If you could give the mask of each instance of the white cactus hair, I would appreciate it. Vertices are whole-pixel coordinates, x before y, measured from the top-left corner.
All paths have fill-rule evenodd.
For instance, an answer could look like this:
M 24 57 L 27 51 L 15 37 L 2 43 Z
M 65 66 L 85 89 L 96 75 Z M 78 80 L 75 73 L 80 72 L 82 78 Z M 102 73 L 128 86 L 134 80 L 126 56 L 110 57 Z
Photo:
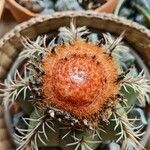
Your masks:
M 145 148 L 140 144 L 139 140 L 142 140 L 140 139 L 145 133 L 146 132 L 141 132 L 143 128 L 143 125 L 141 125 L 137 127 L 134 126 L 135 121 L 140 120 L 136 118 L 131 118 L 131 119 L 126 116 L 128 114 L 120 114 L 117 110 L 116 113 L 113 113 L 114 119 L 111 119 L 116 122 L 116 125 L 114 129 L 117 130 L 119 128 L 120 128 L 120 132 L 117 133 L 118 138 L 116 142 L 117 143 L 121 141 L 122 141 L 123 145 L 122 143 L 122 148 L 126 150 L 130 150 L 132 148 L 136 148 L 134 149 L 138 150 L 139 146 L 142 150 L 143 149 Z
M 128 48 L 125 46 L 123 46 L 122 38 L 123 40 L 125 33 L 125 31 L 123 31 L 118 38 L 113 37 L 110 33 L 103 33 L 103 35 L 105 43 L 103 46 L 106 51 L 106 52 L 111 54 L 113 50 L 114 51 L 118 49 L 122 49 L 125 50 Z
M 38 111 L 36 107 L 35 110 L 37 117 L 36 119 L 30 118 L 23 118 L 24 123 L 29 127 L 27 129 L 17 128 L 18 127 L 14 128 L 19 132 L 20 135 L 16 134 L 14 134 L 14 138 L 16 143 L 19 144 L 18 148 L 15 150 L 23 150 L 27 148 L 25 147 L 29 147 L 34 150 L 38 150 L 38 145 L 37 147 L 38 139 L 43 145 L 47 145 L 46 142 L 47 140 L 48 142 L 48 138 L 46 130 L 47 127 L 50 131 L 55 132 L 54 125 L 51 119 L 44 119 L 46 116 L 43 114 L 42 116 Z M 35 127 L 31 126 L 31 123 L 35 124 Z M 30 123 L 30 124 L 28 123 L 29 121 Z
M 37 54 L 39 56 L 46 53 L 47 52 L 51 51 L 57 44 L 55 42 L 55 38 L 48 43 L 48 46 L 46 43 L 47 35 L 43 35 L 45 36 L 38 36 L 35 41 L 31 41 L 28 37 L 22 37 L 21 42 L 24 47 L 24 50 L 21 52 L 19 57 L 22 58 L 22 57 L 25 58 L 30 58 L 34 57 L 34 54 Z
M 123 88 L 129 93 L 129 90 L 128 92 L 127 87 L 129 87 L 133 88 L 134 91 L 138 93 L 138 97 L 137 98 L 142 107 L 146 106 L 146 102 L 149 103 L 150 103 L 150 95 L 149 97 L 150 91 L 150 80 L 147 76 L 146 78 L 146 74 L 143 69 L 137 76 L 132 76 L 132 74 L 131 73 L 134 68 L 131 68 L 129 73 L 125 76 L 123 80 L 121 81 L 122 83 Z
M 29 77 L 27 77 L 27 70 L 25 69 L 27 69 L 25 66 L 24 71 L 24 76 L 23 78 L 17 69 L 16 69 L 13 79 L 12 78 L 12 77 L 8 75 L 7 80 L 6 79 L 5 83 L 0 83 L 0 85 L 2 88 L 1 87 L 0 92 L 3 92 L 0 95 L 0 97 L 3 97 L 8 100 L 4 100 L 4 104 L 6 108 L 7 108 L 9 104 L 14 102 L 16 99 L 17 101 L 17 99 L 21 92 L 22 94 L 23 92 L 23 98 L 25 101 L 28 89 L 30 92 L 31 90 L 31 89 L 29 85 Z
M 84 40 L 83 36 L 88 35 L 90 33 L 86 27 L 87 26 L 79 27 L 76 28 L 76 20 L 74 19 L 72 19 L 70 24 L 70 28 L 68 27 L 63 27 L 59 28 L 59 32 L 58 36 L 62 39 L 64 43 L 72 42 L 76 40 Z

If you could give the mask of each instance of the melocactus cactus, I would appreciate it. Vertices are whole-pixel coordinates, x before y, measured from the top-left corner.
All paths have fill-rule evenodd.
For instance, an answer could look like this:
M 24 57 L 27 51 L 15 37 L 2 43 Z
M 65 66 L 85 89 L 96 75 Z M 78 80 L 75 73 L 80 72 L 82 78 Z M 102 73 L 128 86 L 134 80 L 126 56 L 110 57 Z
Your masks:
M 0 90 L 5 98 L 4 104 L 6 108 L 14 103 L 18 103 L 22 108 L 28 117 L 22 118 L 24 125 L 22 128 L 16 127 L 15 140 L 18 145 L 17 150 L 32 149 L 38 149 L 39 146 L 44 145 L 52 146 L 51 138 L 59 135 L 63 139 L 57 139 L 56 145 L 64 149 L 68 149 L 63 147 L 63 142 L 72 149 L 78 150 L 79 149 L 86 150 L 96 149 L 98 145 L 106 140 L 111 140 L 122 145 L 123 149 L 131 150 L 132 148 L 143 147 L 139 142 L 139 138 L 144 134 L 141 132 L 142 124 L 138 125 L 135 122 L 139 119 L 135 118 L 129 118 L 129 116 L 132 106 L 128 105 L 129 100 L 126 95 L 131 92 L 135 94 L 140 104 L 144 105 L 149 102 L 150 82 L 145 76 L 144 70 L 137 75 L 133 63 L 126 68 L 123 60 L 119 56 L 120 52 L 124 51 L 129 54 L 128 47 L 124 46 L 121 41 L 124 34 L 123 32 L 118 38 L 113 37 L 109 34 L 103 34 L 100 40 L 92 41 L 90 38 L 90 32 L 84 27 L 75 28 L 75 23 L 71 20 L 70 28 L 66 27 L 60 27 L 58 36 L 50 41 L 46 36 L 42 37 L 38 37 L 35 41 L 23 38 L 24 50 L 20 53 L 19 58 L 24 59 L 23 69 L 17 71 L 13 77 L 9 77 L 5 84 L 1 84 L 6 88 Z M 114 130 L 110 134 L 105 132 L 109 130 Z M 114 137 L 112 139 L 112 133 Z

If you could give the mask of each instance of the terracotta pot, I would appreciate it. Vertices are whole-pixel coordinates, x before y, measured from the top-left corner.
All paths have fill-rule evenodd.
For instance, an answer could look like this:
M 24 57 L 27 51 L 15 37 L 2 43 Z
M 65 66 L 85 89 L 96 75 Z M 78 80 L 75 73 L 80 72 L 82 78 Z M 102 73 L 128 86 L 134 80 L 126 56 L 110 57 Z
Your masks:
M 117 0 L 108 0 L 105 4 L 100 7 L 96 9 L 96 11 L 101 12 L 112 13 L 115 9 L 117 4 Z
M 3 11 L 5 2 L 5 0 L 1 0 L 0 3 L 0 20 L 2 15 Z
M 32 12 L 24 7 L 23 7 L 14 0 L 6 0 L 6 6 L 10 11 L 16 20 L 19 22 L 25 21 L 31 18 L 32 17 L 39 15 Z
M 6 0 L 7 4 L 6 2 L 7 7 L 11 12 L 17 21 L 20 22 L 25 21 L 29 19 L 38 15 L 40 14 L 34 13 L 32 12 L 19 4 L 14 0 Z M 95 10 L 96 11 L 101 12 L 112 13 L 114 10 L 117 4 L 117 0 L 108 0 L 107 2 Z
M 76 18 L 77 24 L 79 26 L 83 26 L 83 25 L 87 26 L 92 29 L 98 31 L 104 31 L 109 32 L 112 34 L 119 35 L 122 31 L 126 30 L 124 43 L 125 42 L 126 42 L 130 44 L 130 46 L 134 48 L 136 54 L 138 54 L 137 57 L 140 56 L 140 57 L 139 63 L 142 64 L 143 60 L 144 60 L 145 65 L 140 68 L 144 68 L 146 64 L 146 68 L 150 69 L 150 48 L 149 50 L 150 44 L 149 46 L 150 40 L 150 31 L 144 27 L 138 24 L 131 21 L 129 21 L 123 18 L 117 17 L 111 14 L 107 14 L 91 12 L 63 12 L 59 13 L 55 13 L 48 16 L 40 16 L 32 19 L 17 26 L 11 31 L 4 36 L 0 41 L 0 82 L 1 82 L 6 79 L 7 75 L 11 72 L 9 71 L 16 69 L 16 66 L 14 66 L 17 57 L 23 47 L 21 43 L 19 41 L 22 36 L 27 37 L 31 38 L 29 39 L 33 39 L 39 35 L 41 35 L 47 33 L 52 33 L 56 31 L 59 27 L 69 25 L 70 21 L 72 17 Z M 5 108 L 4 110 L 5 116 L 5 120 L 7 125 L 7 129 L 11 134 L 12 132 L 12 127 L 9 121 L 10 121 L 8 110 L 8 108 Z M 149 120 L 149 125 L 147 126 L 146 131 L 144 137 L 142 141 L 143 145 L 145 145 L 149 143 L 150 135 L 150 122 Z M 11 140 L 7 137 L 7 141 Z M 8 145 L 4 143 L 4 147 Z M 149 150 L 150 148 L 148 147 L 147 146 L 147 150 Z M 149 107 L 148 110 L 150 110 Z M 3 146 L 2 149 L 4 149 Z

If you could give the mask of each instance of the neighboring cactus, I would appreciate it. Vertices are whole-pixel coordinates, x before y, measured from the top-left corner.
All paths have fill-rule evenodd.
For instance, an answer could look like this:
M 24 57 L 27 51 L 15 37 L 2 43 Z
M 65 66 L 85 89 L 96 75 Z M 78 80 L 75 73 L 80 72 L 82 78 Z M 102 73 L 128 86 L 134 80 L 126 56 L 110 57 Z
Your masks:
M 138 147 L 143 148 L 143 147 L 139 142 L 140 138 L 143 134 L 141 130 L 143 126 L 142 124 L 137 125 L 138 118 L 130 118 L 129 115 L 133 107 L 127 104 L 131 100 L 127 98 L 130 92 L 136 96 L 140 104 L 145 106 L 148 101 L 149 104 L 150 80 L 145 77 L 144 71 L 142 71 L 137 75 L 132 60 L 134 58 L 131 54 L 131 64 L 126 64 L 121 58 L 120 53 L 124 51 L 129 55 L 128 47 L 125 47 L 121 41 L 123 37 L 124 33 L 123 33 L 117 38 L 112 37 L 110 34 L 103 34 L 103 37 L 95 42 L 88 39 L 90 32 L 84 27 L 75 28 L 75 24 L 72 20 L 70 27 L 60 27 L 58 36 L 50 42 L 46 36 L 42 37 L 38 37 L 34 42 L 26 38 L 23 39 L 24 50 L 20 53 L 19 58 L 24 58 L 24 62 L 23 69 L 20 71 L 16 70 L 14 77 L 9 77 L 5 84 L 1 84 L 6 88 L 0 90 L 5 98 L 4 105 L 9 108 L 10 104 L 17 102 L 28 116 L 23 118 L 24 124 L 25 126 L 21 128 L 17 127 L 15 129 L 17 134 L 13 135 L 18 146 L 17 150 L 36 150 L 40 147 L 46 145 L 50 147 L 59 147 L 63 149 L 71 149 L 94 150 L 103 142 L 108 140 L 121 144 L 124 150 L 138 149 Z

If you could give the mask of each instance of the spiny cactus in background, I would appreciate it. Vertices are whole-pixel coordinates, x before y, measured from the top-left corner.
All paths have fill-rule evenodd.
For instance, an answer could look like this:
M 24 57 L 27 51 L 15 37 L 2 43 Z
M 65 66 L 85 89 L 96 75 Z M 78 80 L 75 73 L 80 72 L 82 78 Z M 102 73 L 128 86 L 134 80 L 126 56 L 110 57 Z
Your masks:
M 8 80 L 2 86 L 6 88 L 0 90 L 5 98 L 4 105 L 9 108 L 11 104 L 15 102 L 19 104 L 27 115 L 28 117 L 21 118 L 26 126 L 22 127 L 15 127 L 14 139 L 18 146 L 17 150 L 36 150 L 42 146 L 46 146 L 53 147 L 54 145 L 63 149 L 71 149 L 94 150 L 102 143 L 108 140 L 118 143 L 126 150 L 136 149 L 140 148 L 144 149 L 140 142 L 140 138 L 144 133 L 142 132 L 143 124 L 135 124 L 140 120 L 135 117 L 131 118 L 129 115 L 133 108 L 128 97 L 130 93 L 134 94 L 141 105 L 145 105 L 150 102 L 149 98 L 150 88 L 150 81 L 145 75 L 144 70 L 137 74 L 135 66 L 133 66 L 134 63 L 125 68 L 126 62 L 121 59 L 120 53 L 124 52 L 128 55 L 129 49 L 121 41 L 124 35 L 124 31 L 117 39 L 108 33 L 103 35 L 100 40 L 92 43 L 89 30 L 85 27 L 76 27 L 74 21 L 71 20 L 70 27 L 61 27 L 59 30 L 59 34 L 49 42 L 47 36 L 39 36 L 34 42 L 27 38 L 23 38 L 22 43 L 24 46 L 24 50 L 20 53 L 19 58 L 23 60 L 24 64 L 21 70 L 17 70 L 14 76 L 8 77 Z

